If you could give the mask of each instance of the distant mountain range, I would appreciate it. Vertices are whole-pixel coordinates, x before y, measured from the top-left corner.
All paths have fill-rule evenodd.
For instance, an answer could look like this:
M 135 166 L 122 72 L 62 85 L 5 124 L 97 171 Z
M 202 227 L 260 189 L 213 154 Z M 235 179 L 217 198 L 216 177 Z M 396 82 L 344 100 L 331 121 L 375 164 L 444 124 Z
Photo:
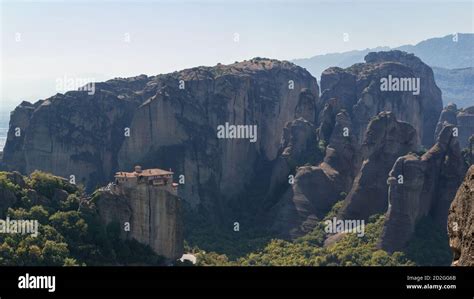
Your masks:
M 474 91 L 474 34 L 470 33 L 460 33 L 456 35 L 449 35 L 438 38 L 433 38 L 420 42 L 415 45 L 405 45 L 393 49 L 405 51 L 416 55 L 433 68 L 436 82 L 442 91 L 444 104 L 451 102 L 455 103 L 460 107 L 464 107 L 472 105 L 474 101 L 473 97 Z M 369 52 L 386 51 L 392 48 L 388 47 L 379 47 L 361 50 L 356 50 L 340 53 L 333 53 L 314 56 L 310 58 L 298 59 L 293 60 L 294 63 L 305 68 L 315 77 L 320 78 L 322 72 L 326 69 L 332 66 L 336 66 L 344 68 L 360 62 L 364 62 L 364 58 Z
M 437 67 L 433 67 L 434 74 L 436 83 L 442 91 L 442 97 L 445 104 L 452 102 L 457 104 L 458 107 L 463 107 L 474 106 L 474 67 L 461 68 L 457 69 L 448 69 Z

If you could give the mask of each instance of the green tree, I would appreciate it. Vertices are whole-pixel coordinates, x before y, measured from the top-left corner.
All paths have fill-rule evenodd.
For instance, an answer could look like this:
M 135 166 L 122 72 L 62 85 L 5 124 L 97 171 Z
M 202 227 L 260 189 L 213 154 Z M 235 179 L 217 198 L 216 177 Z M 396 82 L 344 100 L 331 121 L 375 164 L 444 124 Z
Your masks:
M 69 252 L 68 247 L 66 243 L 57 243 L 53 241 L 47 240 L 42 250 L 42 254 L 45 262 L 48 265 L 60 266 L 64 265 L 67 257 L 68 259 Z

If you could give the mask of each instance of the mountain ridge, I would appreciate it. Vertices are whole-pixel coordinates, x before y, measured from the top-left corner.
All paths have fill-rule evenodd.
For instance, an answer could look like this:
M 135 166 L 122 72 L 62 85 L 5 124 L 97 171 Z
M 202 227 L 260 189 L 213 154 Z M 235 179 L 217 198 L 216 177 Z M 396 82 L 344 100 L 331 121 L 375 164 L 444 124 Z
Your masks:
M 415 45 L 405 45 L 393 48 L 387 47 L 366 48 L 366 49 L 335 53 L 329 53 L 305 58 L 293 59 L 292 62 L 307 69 L 313 76 L 319 79 L 323 71 L 330 67 L 336 67 L 346 68 L 356 63 L 362 63 L 365 56 L 370 52 L 393 50 L 399 50 L 414 54 L 421 59 L 432 68 L 438 85 L 441 89 L 443 94 L 443 102 L 446 106 L 450 101 L 456 104 L 460 107 L 468 107 L 473 100 L 472 95 L 474 91 L 474 33 L 459 33 L 457 36 L 457 42 L 454 42 L 455 35 L 449 35 L 442 37 L 431 38 L 420 42 Z

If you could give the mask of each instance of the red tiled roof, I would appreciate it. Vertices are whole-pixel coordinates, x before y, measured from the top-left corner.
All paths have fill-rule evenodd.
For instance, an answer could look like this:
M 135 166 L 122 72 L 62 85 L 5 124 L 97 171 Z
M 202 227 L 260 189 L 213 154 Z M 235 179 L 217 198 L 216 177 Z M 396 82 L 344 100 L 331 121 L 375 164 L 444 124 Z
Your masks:
M 156 168 L 157 169 L 146 169 L 139 173 L 135 172 L 117 172 L 114 177 L 131 177 L 142 176 L 146 177 L 155 176 L 162 176 L 171 175 L 174 173 L 169 171 L 168 171 Z

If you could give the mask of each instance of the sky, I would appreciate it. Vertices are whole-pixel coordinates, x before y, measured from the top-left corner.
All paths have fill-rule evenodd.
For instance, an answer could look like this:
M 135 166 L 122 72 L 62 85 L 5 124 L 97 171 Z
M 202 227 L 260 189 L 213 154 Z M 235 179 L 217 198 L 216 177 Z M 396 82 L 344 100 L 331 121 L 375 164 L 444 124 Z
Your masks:
M 384 46 L 396 47 L 407 44 L 415 44 L 428 38 L 439 37 L 458 32 L 473 32 L 474 1 L 261 1 L 176 1 L 0 1 L 0 71 L 0 113 L 11 110 L 24 99 L 32 102 L 52 96 L 58 92 L 58 81 L 70 79 L 102 81 L 116 77 L 129 77 L 141 74 L 154 75 L 202 65 L 212 66 L 221 63 L 227 64 L 257 56 L 288 60 L 321 54 Z

